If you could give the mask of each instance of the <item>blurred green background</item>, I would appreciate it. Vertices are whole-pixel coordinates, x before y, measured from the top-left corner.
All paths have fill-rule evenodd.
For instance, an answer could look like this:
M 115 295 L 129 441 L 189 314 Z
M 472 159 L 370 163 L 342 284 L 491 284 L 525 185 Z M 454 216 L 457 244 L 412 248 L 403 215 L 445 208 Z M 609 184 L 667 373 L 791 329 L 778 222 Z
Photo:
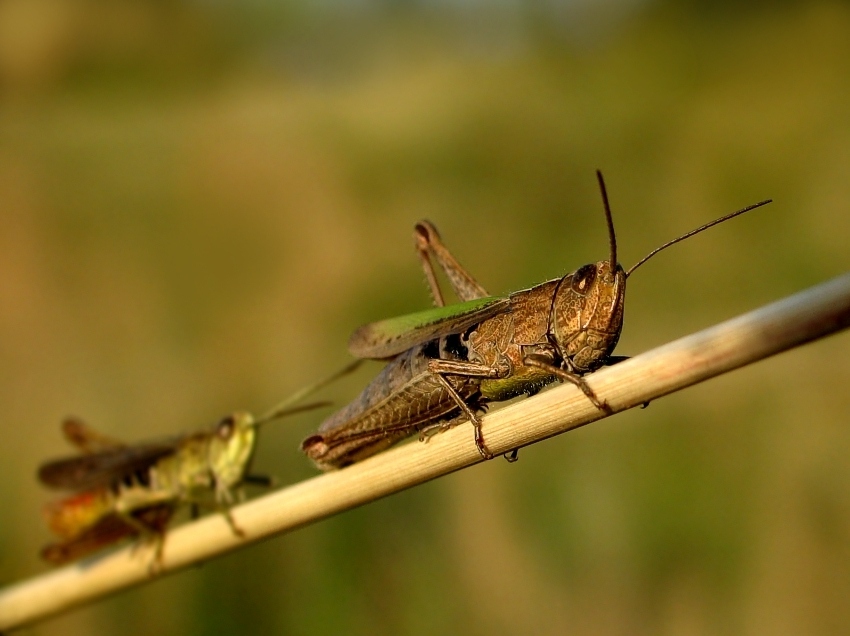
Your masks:
M 410 239 L 413 222 L 426 216 L 438 225 L 447 244 L 491 293 L 502 294 L 546 280 L 608 255 L 594 168 L 606 173 L 624 263 L 628 266 L 663 241 L 727 212 L 770 196 L 776 203 L 666 252 L 632 279 L 619 354 L 635 354 L 842 273 L 850 261 L 850 4 L 833 2 L 738 3 L 562 0 L 466 0 L 286 2 L 187 0 L 3 0 L 0 4 L 0 445 L 0 584 L 48 571 L 36 555 L 49 538 L 39 508 L 52 497 L 34 479 L 39 462 L 69 452 L 57 430 L 61 417 L 76 413 L 111 435 L 137 440 L 198 428 L 239 407 L 257 412 L 345 363 L 347 333 L 363 322 L 426 307 L 430 302 Z M 43 623 L 26 634 L 644 634 L 850 634 L 850 337 L 841 334 L 523 451 L 517 465 L 495 460 Z M 288 484 L 316 473 L 296 447 L 321 419 L 313 413 L 265 429 L 255 466 Z M 373 364 L 328 392 L 343 404 L 380 368 Z

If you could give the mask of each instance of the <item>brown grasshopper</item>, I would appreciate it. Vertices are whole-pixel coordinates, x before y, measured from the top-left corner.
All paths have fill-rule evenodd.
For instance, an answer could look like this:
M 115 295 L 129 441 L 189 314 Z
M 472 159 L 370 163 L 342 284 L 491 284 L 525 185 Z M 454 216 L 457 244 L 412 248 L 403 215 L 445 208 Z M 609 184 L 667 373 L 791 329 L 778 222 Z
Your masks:
M 62 425 L 64 435 L 82 454 L 45 463 L 38 471 L 39 480 L 48 487 L 76 491 L 72 495 L 48 504 L 43 511 L 49 527 L 60 540 L 43 548 L 42 557 L 53 564 L 64 563 L 124 539 L 140 536 L 156 540 L 155 565 L 161 558 L 164 532 L 179 506 L 190 505 L 195 515 L 198 506 L 209 506 L 222 513 L 237 536 L 245 536 L 230 512 L 235 490 L 247 483 L 270 486 L 271 478 L 248 473 L 256 446 L 257 430 L 260 425 L 273 419 L 329 405 L 323 402 L 292 406 L 305 396 L 355 368 L 359 360 L 324 381 L 298 392 L 258 419 L 245 412 L 232 413 L 210 428 L 170 439 L 127 445 L 97 433 L 77 419 L 69 418 Z
M 349 351 L 358 358 L 389 359 L 389 363 L 352 403 L 323 422 L 317 433 L 302 442 L 302 450 L 323 470 L 339 468 L 369 456 L 420 430 L 420 439 L 467 419 L 473 424 L 475 443 L 483 459 L 493 458 L 484 443 L 478 411 L 483 411 L 488 403 L 533 394 L 556 379 L 576 384 L 599 409 L 610 413 L 608 405 L 598 399 L 582 377 L 604 365 L 610 365 L 626 358 L 612 355 L 622 329 L 626 280 L 635 270 L 663 249 L 727 220 L 770 202 L 765 200 L 720 218 L 659 246 L 627 271 L 618 263 L 616 238 L 603 176 L 597 171 L 609 236 L 609 259 L 583 266 L 565 276 L 501 298 L 490 296 L 443 245 L 435 226 L 426 220 L 416 225 L 414 237 L 435 304 L 434 309 L 365 325 L 354 332 L 349 342 Z M 431 263 L 432 257 L 445 274 L 461 303 L 446 306 Z

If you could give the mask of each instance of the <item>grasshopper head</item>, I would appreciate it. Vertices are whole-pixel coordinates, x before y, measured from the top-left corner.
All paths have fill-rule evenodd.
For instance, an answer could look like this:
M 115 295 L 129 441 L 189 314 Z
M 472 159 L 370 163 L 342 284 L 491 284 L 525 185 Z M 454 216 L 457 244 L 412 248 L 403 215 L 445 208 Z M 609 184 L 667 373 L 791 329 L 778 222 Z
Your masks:
M 585 265 L 561 279 L 553 299 L 549 320 L 549 333 L 562 358 L 579 374 L 590 372 L 601 366 L 617 345 L 622 325 L 626 277 L 623 268 L 618 264 L 612 267 L 612 261 L 600 261 L 594 264 Z
M 561 279 L 554 295 L 549 317 L 548 333 L 566 366 L 578 374 L 588 373 L 602 366 L 617 344 L 622 326 L 626 274 L 617 261 L 616 237 L 606 189 L 601 172 L 596 171 L 602 197 L 609 238 L 609 260 L 585 265 Z
M 236 412 L 222 419 L 215 427 L 209 445 L 209 465 L 218 487 L 229 489 L 239 484 L 244 477 L 253 456 L 256 440 L 256 428 L 253 416 L 245 412 Z

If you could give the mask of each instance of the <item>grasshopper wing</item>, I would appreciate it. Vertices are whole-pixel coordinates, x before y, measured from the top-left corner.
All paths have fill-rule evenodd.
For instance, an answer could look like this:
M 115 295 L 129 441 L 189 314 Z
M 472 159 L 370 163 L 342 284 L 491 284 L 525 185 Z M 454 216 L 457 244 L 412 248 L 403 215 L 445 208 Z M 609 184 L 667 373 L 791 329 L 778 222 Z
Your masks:
M 444 336 L 462 332 L 482 321 L 509 310 L 510 297 L 487 297 L 456 304 L 444 306 L 364 325 L 353 333 L 348 344 L 349 352 L 358 358 L 384 359 L 392 357 L 419 344 Z
M 47 486 L 54 488 L 80 491 L 106 485 L 138 473 L 144 470 L 158 460 L 175 452 L 177 446 L 176 441 L 167 441 L 146 443 L 106 450 L 47 462 L 40 467 L 38 473 L 39 480 Z
M 67 417 L 62 424 L 62 432 L 67 441 L 78 448 L 82 453 L 94 453 L 114 450 L 127 447 L 126 445 L 119 441 L 104 435 L 91 428 L 80 419 L 75 417 Z

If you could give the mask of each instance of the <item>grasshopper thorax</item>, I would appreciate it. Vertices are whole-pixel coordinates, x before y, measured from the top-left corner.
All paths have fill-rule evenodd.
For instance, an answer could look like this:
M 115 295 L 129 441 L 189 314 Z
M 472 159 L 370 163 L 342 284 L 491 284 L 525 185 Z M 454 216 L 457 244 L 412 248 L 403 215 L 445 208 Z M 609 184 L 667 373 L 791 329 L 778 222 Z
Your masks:
M 209 443 L 208 452 L 210 470 L 214 476 L 217 488 L 230 488 L 239 484 L 243 479 L 252 459 L 255 447 L 257 430 L 253 416 L 245 412 L 237 412 L 222 419 L 215 427 Z
M 626 278 L 625 271 L 618 263 L 613 268 L 611 261 L 600 261 L 594 264 L 585 265 L 561 279 L 554 294 L 549 317 L 548 334 L 568 370 L 581 374 L 592 371 L 602 366 L 617 344 L 622 326 Z

